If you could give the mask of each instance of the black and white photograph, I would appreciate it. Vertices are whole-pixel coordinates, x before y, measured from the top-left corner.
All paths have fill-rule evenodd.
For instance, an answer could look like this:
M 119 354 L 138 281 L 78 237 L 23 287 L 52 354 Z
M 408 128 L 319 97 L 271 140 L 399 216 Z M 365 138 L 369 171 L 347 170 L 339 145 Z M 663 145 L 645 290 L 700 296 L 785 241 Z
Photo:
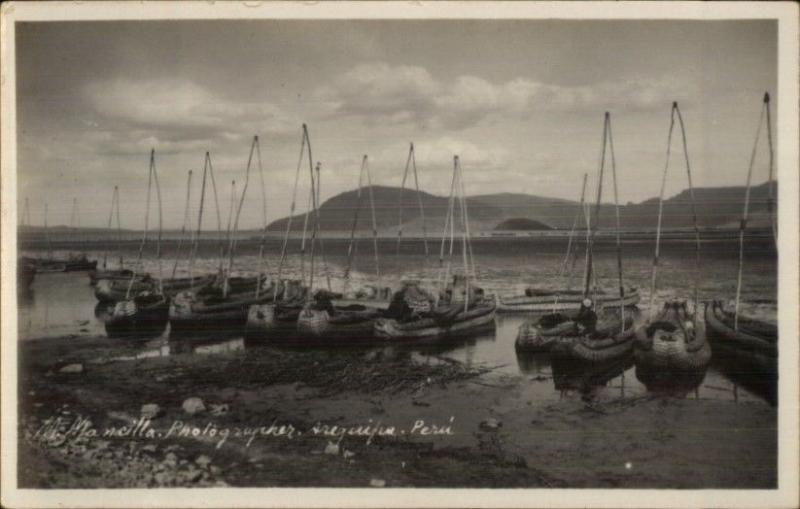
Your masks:
M 337 506 L 639 506 L 791 507 L 797 503 L 798 199 L 797 4 L 665 4 L 433 2 L 214 3 L 21 3 L 3 5 L 3 129 L 2 210 L 3 504 L 10 507 Z

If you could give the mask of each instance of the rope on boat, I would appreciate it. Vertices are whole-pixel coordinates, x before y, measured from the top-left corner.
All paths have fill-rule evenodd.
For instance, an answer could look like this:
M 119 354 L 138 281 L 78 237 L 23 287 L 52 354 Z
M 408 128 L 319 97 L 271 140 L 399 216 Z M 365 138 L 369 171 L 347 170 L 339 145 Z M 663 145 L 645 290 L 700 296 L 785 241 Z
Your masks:
M 206 154 L 204 164 L 199 207 L 198 212 L 198 217 L 196 233 L 192 234 L 192 246 L 189 263 L 190 290 L 193 290 L 194 278 L 194 264 L 197 252 L 202 225 L 202 219 L 204 208 L 205 193 L 208 170 L 209 155 L 207 151 Z
M 188 221 L 189 221 L 189 212 L 191 196 L 191 185 L 193 172 L 189 169 L 187 180 L 187 187 L 185 208 L 181 230 L 178 244 L 171 274 L 171 279 L 175 278 L 178 265 L 183 244 Z
M 223 295 L 227 297 L 229 286 L 229 279 L 232 273 L 234 264 L 236 245 L 237 247 L 236 235 L 243 206 L 249 184 L 250 172 L 253 157 L 258 140 L 258 136 L 254 136 L 251 147 L 246 168 L 245 181 L 239 201 L 234 222 L 232 235 L 229 240 L 228 267 L 225 282 Z M 260 285 L 260 274 L 256 279 L 256 286 Z
M 738 268 L 734 320 L 734 331 L 738 331 L 738 324 L 743 271 L 744 259 L 744 238 L 749 216 L 749 206 L 751 191 L 752 176 L 758 144 L 765 116 L 765 113 L 768 109 L 768 95 L 766 95 L 764 101 L 761 111 L 757 130 L 749 161 L 746 181 L 745 200 L 742 217 L 740 222 L 739 237 L 739 247 Z
M 265 246 L 268 223 L 267 222 L 267 205 L 266 190 L 261 155 L 260 144 L 256 143 L 256 152 L 260 182 L 260 186 L 262 201 L 262 213 L 263 227 L 259 250 L 257 272 L 258 283 L 256 284 L 255 295 L 256 300 L 259 296 L 261 288 L 260 282 L 262 275 L 266 275 L 264 255 Z M 275 282 L 276 290 L 280 283 Z
M 137 256 L 137 260 L 130 280 L 126 292 L 125 300 L 129 300 L 131 291 L 136 278 L 136 272 L 141 267 L 143 250 L 147 239 L 149 224 L 150 205 L 154 163 L 154 149 L 151 149 L 149 170 L 148 173 L 148 182 L 146 200 L 146 206 L 145 221 L 143 235 L 139 248 Z
M 305 149 L 305 145 L 307 136 L 307 131 L 304 123 L 301 141 L 300 156 L 298 162 L 293 186 L 292 199 L 290 207 L 290 212 L 284 235 L 277 273 L 277 280 L 280 284 L 282 273 L 283 265 L 285 261 L 289 237 L 291 231 L 291 227 L 296 207 L 296 200 L 301 166 Z M 278 285 L 276 284 L 273 293 L 273 299 L 277 301 Z M 302 238 L 304 243 L 305 231 Z M 302 275 L 303 283 L 305 280 L 304 275 Z
M 621 243 L 620 220 L 620 212 L 618 194 L 618 185 L 614 147 L 610 115 L 606 115 L 608 139 L 610 154 L 615 207 L 616 227 L 616 244 L 617 258 L 618 278 L 620 302 L 621 334 L 625 329 L 625 307 L 624 303 L 625 293 L 623 277 L 623 269 Z

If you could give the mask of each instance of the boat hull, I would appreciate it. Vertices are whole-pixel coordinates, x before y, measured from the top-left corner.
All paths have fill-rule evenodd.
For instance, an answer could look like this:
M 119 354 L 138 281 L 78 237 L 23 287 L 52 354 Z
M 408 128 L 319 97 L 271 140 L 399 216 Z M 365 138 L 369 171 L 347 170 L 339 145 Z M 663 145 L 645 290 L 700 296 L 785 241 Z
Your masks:
M 393 319 L 379 319 L 375 321 L 375 336 L 390 340 L 435 340 L 441 338 L 466 335 L 476 331 L 492 328 L 495 324 L 495 314 L 496 308 L 494 304 L 483 304 L 467 311 L 458 313 L 449 321 L 440 320 L 428 317 L 409 322 L 399 322 Z
M 558 295 L 554 293 L 546 295 L 520 296 L 507 297 L 497 296 L 497 313 L 539 313 L 543 314 L 556 312 L 565 313 L 577 312 L 580 308 L 584 295 L 575 293 L 564 295 Z M 595 296 L 596 305 L 605 309 L 617 309 L 621 306 L 619 296 L 604 295 Z M 639 290 L 631 290 L 622 301 L 625 307 L 635 306 L 640 300 Z
M 709 340 L 715 349 L 722 349 L 727 357 L 731 357 L 742 363 L 746 363 L 749 369 L 759 374 L 767 374 L 773 377 L 777 377 L 778 369 L 778 353 L 777 330 L 768 324 L 745 318 L 742 319 L 742 326 L 739 330 L 735 330 L 732 322 L 733 314 L 725 312 L 721 303 L 714 301 L 706 306 L 705 312 L 706 332 Z M 754 330 L 753 323 L 757 323 L 761 326 Z
M 302 309 L 302 305 L 286 306 L 277 305 L 272 303 L 251 305 L 248 310 L 245 334 L 248 338 L 272 341 L 281 341 L 298 339 L 297 326 L 298 318 Z
M 139 305 L 132 301 L 119 302 L 111 312 L 103 317 L 107 337 L 116 338 L 141 339 L 156 337 L 160 335 L 165 331 L 168 321 L 169 303 L 167 299 L 162 298 L 158 301 L 144 305 Z
M 223 300 L 217 301 L 204 300 L 196 297 L 193 292 L 184 292 L 177 295 L 173 300 L 169 309 L 169 319 L 172 335 L 176 336 L 182 334 L 224 332 L 229 332 L 234 329 L 243 331 L 247 322 L 248 312 L 251 306 L 271 303 L 273 299 L 272 294 L 268 293 L 262 297 L 255 298 L 249 292 L 245 295 L 232 295 Z
M 299 314 L 297 322 L 297 332 L 298 336 L 312 340 L 351 341 L 369 340 L 375 337 L 375 320 L 381 317 L 380 309 L 374 308 L 369 308 L 362 306 L 358 306 L 359 310 L 352 310 L 345 308 L 335 308 L 335 313 L 332 317 L 327 310 L 318 310 L 307 307 Z

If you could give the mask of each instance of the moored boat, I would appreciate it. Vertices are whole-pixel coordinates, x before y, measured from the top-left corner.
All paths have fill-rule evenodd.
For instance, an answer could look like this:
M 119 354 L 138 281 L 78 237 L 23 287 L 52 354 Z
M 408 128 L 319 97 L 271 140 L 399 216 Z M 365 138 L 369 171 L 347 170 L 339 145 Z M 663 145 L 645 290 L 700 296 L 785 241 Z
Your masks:
M 532 288 L 527 288 L 524 296 L 497 296 L 497 313 L 504 313 L 559 313 L 574 314 L 579 310 L 584 296 L 582 291 L 576 290 L 568 290 L 562 291 Z M 637 288 L 629 288 L 622 299 L 617 295 L 597 288 L 593 293 L 594 299 L 597 305 L 606 309 L 614 308 L 619 309 L 621 302 L 624 307 L 634 306 L 640 302 L 640 295 Z
M 702 327 L 694 327 L 695 317 L 689 312 L 685 301 L 672 301 L 666 303 L 655 319 L 637 329 L 635 334 L 634 355 L 636 366 L 636 376 L 651 390 L 674 387 L 695 386 L 701 382 L 711 359 L 712 352 Z
M 456 302 L 452 305 L 434 308 L 432 312 L 415 319 L 404 321 L 391 318 L 381 318 L 376 320 L 374 329 L 376 336 L 390 340 L 431 340 L 468 334 L 494 327 L 495 309 L 495 302 L 485 301 L 476 304 L 466 311 L 463 310 L 465 304 Z
M 168 323 L 169 300 L 162 295 L 147 292 L 143 292 L 130 299 L 117 302 L 112 310 L 103 317 L 106 332 L 109 338 L 147 338 L 157 336 L 164 332 Z
M 777 376 L 778 368 L 778 330 L 776 325 L 755 319 L 739 316 L 737 321 L 735 312 L 726 311 L 721 301 L 706 302 L 705 313 L 706 333 L 714 348 L 724 349 L 728 355 L 736 354 L 737 359 L 743 359 L 750 365 L 753 372 Z
M 136 294 L 145 291 L 153 291 L 160 290 L 167 297 L 171 297 L 182 291 L 192 289 L 201 289 L 209 286 L 217 280 L 214 275 L 197 276 L 190 278 L 173 278 L 160 281 L 145 274 L 141 276 L 130 276 L 126 279 L 118 278 L 100 280 L 95 286 L 94 293 L 99 302 L 117 302 L 126 298 L 129 285 L 131 289 L 131 294 Z M 135 279 L 131 286 L 131 278 Z

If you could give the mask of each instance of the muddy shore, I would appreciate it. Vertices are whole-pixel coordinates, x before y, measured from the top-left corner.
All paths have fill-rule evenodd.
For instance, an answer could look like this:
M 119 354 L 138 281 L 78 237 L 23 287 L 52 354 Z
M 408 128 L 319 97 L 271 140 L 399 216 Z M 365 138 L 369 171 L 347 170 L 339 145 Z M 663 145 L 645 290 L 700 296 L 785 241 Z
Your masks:
M 530 389 L 533 384 L 553 384 L 552 378 L 505 374 L 487 367 L 469 367 L 449 359 L 422 358 L 401 350 L 298 351 L 261 346 L 211 355 L 172 352 L 169 356 L 137 356 L 144 348 L 97 337 L 63 337 L 19 342 L 19 487 L 24 488 L 57 488 L 190 486 L 507 487 L 748 488 L 773 488 L 777 482 L 777 409 L 766 404 L 647 395 L 615 400 L 592 400 L 573 393 L 558 401 L 538 401 Z

